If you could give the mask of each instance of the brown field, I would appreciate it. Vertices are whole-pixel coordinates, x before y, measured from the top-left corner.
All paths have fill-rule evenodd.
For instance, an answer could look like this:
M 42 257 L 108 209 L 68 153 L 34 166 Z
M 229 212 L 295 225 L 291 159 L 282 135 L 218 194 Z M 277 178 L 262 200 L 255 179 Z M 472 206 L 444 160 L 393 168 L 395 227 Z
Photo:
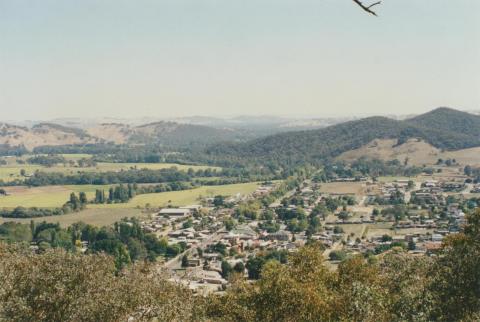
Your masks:
M 476 147 L 474 148 L 466 149 L 455 151 L 447 151 L 442 153 L 443 159 L 456 159 L 457 162 L 461 165 L 474 165 L 479 166 L 480 164 L 480 147 Z
M 429 180 L 453 181 L 461 181 L 463 182 L 468 177 L 463 174 L 463 167 L 459 166 L 453 166 L 449 167 L 435 167 L 435 169 L 441 169 L 441 172 L 435 173 L 430 176 L 419 176 L 418 179 L 422 181 Z
M 367 238 L 382 236 L 385 235 L 395 236 L 393 235 L 400 236 L 404 236 L 410 234 L 423 233 L 421 234 L 430 233 L 434 231 L 433 229 L 419 228 L 392 229 L 391 230 L 392 224 L 390 223 L 377 223 L 375 224 L 370 224 L 368 230 Z
M 397 140 L 389 139 L 377 139 L 364 146 L 357 149 L 345 152 L 338 157 L 339 160 L 352 161 L 364 156 L 385 160 L 397 159 L 403 162 L 408 156 L 408 164 L 420 166 L 423 165 L 432 165 L 436 163 L 439 158 L 446 159 L 456 159 L 460 166 L 468 165 L 480 165 L 480 147 L 465 149 L 454 151 L 442 151 L 425 142 L 412 139 L 405 143 L 399 146 L 395 146 Z
M 361 238 L 365 229 L 366 229 L 367 225 L 365 224 L 345 224 L 341 225 L 338 225 L 343 228 L 345 233 L 345 238 L 351 234 L 353 233 L 354 234 L 353 238 Z
M 363 195 L 364 191 L 364 183 L 360 182 L 332 182 L 330 183 L 325 183 L 321 184 L 320 191 L 320 192 L 325 193 L 350 194 L 355 194 L 359 196 Z
M 139 218 L 149 216 L 138 209 L 110 209 L 107 208 L 103 209 L 87 209 L 80 212 L 59 216 L 51 216 L 32 219 L 36 222 L 40 222 L 44 221 L 48 222 L 59 223 L 62 227 L 66 227 L 76 222 L 80 221 L 97 226 L 107 226 L 112 224 L 115 222 L 120 220 L 125 217 L 135 217 Z M 0 218 L 0 224 L 6 222 L 13 221 L 23 223 L 29 223 L 31 219 L 29 218 L 24 219 L 4 218 Z

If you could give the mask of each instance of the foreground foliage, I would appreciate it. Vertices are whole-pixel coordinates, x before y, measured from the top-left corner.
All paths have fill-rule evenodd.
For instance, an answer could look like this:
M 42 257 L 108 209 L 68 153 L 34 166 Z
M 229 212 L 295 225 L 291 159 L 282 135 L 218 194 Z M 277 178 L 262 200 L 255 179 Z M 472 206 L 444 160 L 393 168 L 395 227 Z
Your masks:
M 273 259 L 263 264 L 258 281 L 251 283 L 231 271 L 230 277 L 232 284 L 223 295 L 195 296 L 188 290 L 165 281 L 162 274 L 148 264 L 134 265 L 118 272 L 112 258 L 102 254 L 85 255 L 58 249 L 47 250 L 39 255 L 17 246 L 0 244 L 0 321 L 122 321 L 132 317 L 137 321 L 380 321 L 479 321 L 480 314 L 480 210 L 471 215 L 463 232 L 447 238 L 442 253 L 435 258 L 413 256 L 400 249 L 393 249 L 379 256 L 370 258 L 354 257 L 342 262 L 337 271 L 331 271 L 324 265 L 320 245 L 309 245 L 290 255 L 285 265 Z
M 105 255 L 82 255 L 59 249 L 49 250 L 40 255 L 35 255 L 24 249 L 13 248 L 2 245 L 0 249 L 0 255 L 3 259 L 0 264 L 0 320 L 15 321 L 114 321 L 125 320 L 132 315 L 138 320 L 149 320 L 155 317 L 162 321 L 178 320 L 187 321 L 193 319 L 195 302 L 188 291 L 167 282 L 148 266 L 134 266 L 115 275 L 116 268 L 113 259 Z

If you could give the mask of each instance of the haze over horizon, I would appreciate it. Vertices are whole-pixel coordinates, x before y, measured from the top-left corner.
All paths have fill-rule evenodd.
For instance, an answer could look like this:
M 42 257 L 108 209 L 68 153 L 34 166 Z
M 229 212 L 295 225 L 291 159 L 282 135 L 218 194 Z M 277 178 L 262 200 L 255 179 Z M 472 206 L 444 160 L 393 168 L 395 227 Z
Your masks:
M 330 120 L 334 123 L 324 123 L 327 124 L 333 124 L 346 121 L 378 116 L 401 120 L 410 118 L 436 110 L 444 107 L 442 106 L 419 113 L 400 114 L 388 113 L 353 113 L 349 115 L 310 115 L 294 114 L 290 115 L 282 114 L 251 114 L 209 115 L 195 114 L 183 116 L 155 116 L 143 115 L 122 117 L 110 116 L 83 117 L 79 116 L 69 116 L 49 118 L 37 118 L 1 119 L 0 124 L 3 123 L 27 126 L 47 122 L 77 126 L 85 126 L 103 123 L 120 123 L 134 125 L 140 125 L 162 121 L 171 121 L 179 123 L 204 124 L 202 125 L 218 126 L 222 127 L 228 124 L 234 125 L 236 123 L 245 125 L 254 123 L 263 124 L 274 124 L 276 123 L 285 125 L 289 124 L 297 126 L 308 126 L 310 120 L 312 122 L 324 120 Z M 446 108 L 477 115 L 480 115 L 480 110 L 463 110 L 450 107 Z M 217 119 L 220 123 L 214 125 Z
M 378 18 L 366 14 L 349 0 L 308 0 L 220 1 L 216 0 L 136 1 L 59 1 L 48 0 L 40 2 L 0 0 L 0 109 L 4 114 L 3 120 L 44 120 L 68 117 L 100 118 L 173 117 L 196 115 L 274 115 L 330 117 L 421 114 L 442 105 L 469 112 L 480 108 L 480 2 L 467 0 L 385 1 L 377 8 Z

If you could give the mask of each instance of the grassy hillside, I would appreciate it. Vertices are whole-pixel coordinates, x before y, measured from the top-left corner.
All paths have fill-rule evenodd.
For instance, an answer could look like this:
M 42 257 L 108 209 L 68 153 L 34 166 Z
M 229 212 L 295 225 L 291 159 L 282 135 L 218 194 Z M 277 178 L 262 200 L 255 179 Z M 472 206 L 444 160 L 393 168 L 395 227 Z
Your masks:
M 430 112 L 411 119 L 400 121 L 382 117 L 372 117 L 331 126 L 323 129 L 285 133 L 274 135 L 240 144 L 224 144 L 211 147 L 206 151 L 212 158 L 226 155 L 230 158 L 235 157 L 270 163 L 279 163 L 283 165 L 288 165 L 306 162 L 316 162 L 338 156 L 342 153 L 362 147 L 375 139 L 396 139 L 400 145 L 411 138 L 421 139 L 440 149 L 455 150 L 480 146 L 480 116 L 445 108 L 440 108 Z
M 97 125 L 86 130 L 49 123 L 40 123 L 30 128 L 0 123 L 0 149 L 7 150 L 16 147 L 24 147 L 31 151 L 35 148 L 47 146 L 62 146 L 111 143 L 116 144 L 139 145 L 157 145 L 162 147 L 189 148 L 198 146 L 202 147 L 219 142 L 244 140 L 249 136 L 243 131 L 238 129 L 216 128 L 202 125 L 182 124 L 164 121 L 137 126 L 113 123 Z M 7 155 L 7 151 L 2 154 Z
M 157 122 L 155 123 L 147 124 L 134 128 L 128 139 L 128 143 L 143 144 L 152 144 L 154 143 L 166 146 L 179 145 L 183 146 L 204 145 L 218 142 L 235 140 L 240 137 L 239 133 L 236 131 L 228 129 L 221 129 L 200 125 L 182 124 L 171 122 Z

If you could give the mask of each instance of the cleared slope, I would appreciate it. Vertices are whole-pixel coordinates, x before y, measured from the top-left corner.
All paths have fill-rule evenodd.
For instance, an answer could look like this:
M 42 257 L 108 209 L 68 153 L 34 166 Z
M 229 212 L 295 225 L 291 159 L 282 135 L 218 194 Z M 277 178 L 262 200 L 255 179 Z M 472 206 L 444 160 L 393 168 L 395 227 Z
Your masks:
M 432 165 L 436 163 L 438 159 L 455 159 L 459 165 L 471 165 L 480 166 L 480 147 L 477 147 L 452 151 L 441 150 L 424 141 L 415 139 L 411 139 L 399 146 L 396 139 L 376 139 L 371 142 L 359 148 L 342 153 L 337 158 L 338 160 L 351 161 L 355 160 L 361 157 L 365 157 L 379 159 L 386 161 L 396 159 L 402 162 L 408 157 L 408 164 L 420 166 L 425 164 Z
M 480 146 L 480 121 L 480 117 L 467 113 L 445 108 L 440 108 L 423 115 L 403 121 L 394 120 L 384 117 L 372 117 L 339 124 L 316 130 L 293 132 L 274 135 L 240 144 L 227 144 L 212 146 L 206 151 L 211 155 L 217 156 L 226 155 L 234 156 L 238 158 L 245 158 L 254 159 L 261 162 L 272 162 L 284 164 L 294 164 L 306 162 L 316 162 L 338 156 L 342 153 L 360 148 L 376 139 L 394 139 L 399 146 L 411 139 L 419 139 L 428 143 L 438 149 L 447 150 L 456 150 Z
M 28 150 L 38 146 L 49 145 L 81 144 L 88 143 L 95 143 L 99 141 L 99 138 L 92 137 L 85 132 L 79 129 L 66 127 L 49 123 L 42 123 L 30 128 L 23 127 L 2 123 L 0 126 L 0 144 L 3 144 L 11 146 L 25 146 Z

